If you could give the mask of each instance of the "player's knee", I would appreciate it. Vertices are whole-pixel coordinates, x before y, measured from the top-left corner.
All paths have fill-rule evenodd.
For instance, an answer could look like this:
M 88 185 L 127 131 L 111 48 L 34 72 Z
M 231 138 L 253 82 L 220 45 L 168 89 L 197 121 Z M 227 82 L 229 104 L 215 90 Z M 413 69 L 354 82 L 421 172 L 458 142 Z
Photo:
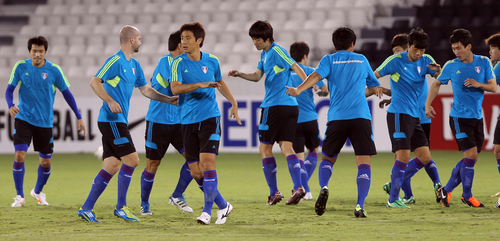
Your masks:
M 195 171 L 191 170 L 191 177 L 192 175 L 193 179 L 198 180 L 202 178 L 203 178 L 203 174 L 199 171 Z
M 15 161 L 18 162 L 24 162 L 26 156 L 26 152 L 22 151 L 16 151 L 15 154 Z
M 150 173 L 156 173 L 161 162 L 160 160 L 153 160 L 147 159 L 146 166 L 146 171 Z
M 51 163 L 51 159 L 40 158 L 40 164 L 41 166 L 46 168 L 50 167 Z

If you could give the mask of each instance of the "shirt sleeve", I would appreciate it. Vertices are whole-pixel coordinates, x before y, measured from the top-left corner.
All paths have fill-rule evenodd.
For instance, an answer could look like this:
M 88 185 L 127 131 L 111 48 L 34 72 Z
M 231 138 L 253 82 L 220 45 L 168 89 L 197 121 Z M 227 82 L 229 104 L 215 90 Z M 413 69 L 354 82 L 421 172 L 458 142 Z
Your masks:
M 363 56 L 364 60 L 364 66 L 365 70 L 368 74 L 367 78 L 366 79 L 366 86 L 369 88 L 380 86 L 380 83 L 373 72 L 369 63 L 365 56 Z
M 214 73 L 214 80 L 217 82 L 221 80 L 222 80 L 221 67 L 219 59 L 213 55 L 209 55 L 213 58 L 214 68 L 215 68 Z
M 325 78 L 330 74 L 330 69 L 331 67 L 330 62 L 328 58 L 328 54 L 327 56 L 324 56 L 320 61 L 315 71 L 318 74 L 324 79 Z
M 143 70 L 139 62 L 137 61 L 135 61 L 136 71 L 136 77 L 135 86 L 136 88 L 139 87 L 146 85 L 147 85 L 147 82 L 145 78 Z
M 399 58 L 402 56 L 398 54 L 397 54 L 390 56 L 375 70 L 379 72 L 380 76 L 384 76 L 388 75 L 393 74 L 397 71 L 394 70 L 394 59 Z
M 262 72 L 265 72 L 263 66 L 262 55 L 261 58 L 259 61 L 257 68 L 258 69 Z
M 296 63 L 288 54 L 286 51 L 281 48 L 277 46 L 274 46 L 273 49 L 274 52 L 273 57 L 277 66 L 282 68 L 289 69 L 290 69 L 291 66 Z
M 68 89 L 68 88 L 70 85 L 62 70 L 58 65 L 54 64 L 52 66 L 56 68 L 55 72 L 57 73 L 55 78 L 55 82 L 54 85 L 62 92 L 63 92 Z
M 494 68 L 495 78 L 496 76 L 496 81 L 497 85 L 500 85 L 500 69 L 499 65 L 500 66 L 499 62 L 497 62 Z
M 10 76 L 8 84 L 15 86 L 17 86 L 17 85 L 20 80 L 19 70 L 20 71 L 19 65 L 26 62 L 23 59 L 22 61 L 18 61 L 13 68 L 13 69 Z
M 441 82 L 442 84 L 447 85 L 449 81 L 451 78 L 450 74 L 451 62 L 449 61 L 447 61 L 445 65 L 443 67 L 440 74 L 437 78 L 437 80 Z
M 426 73 L 432 76 L 437 72 L 427 67 L 430 63 L 434 63 L 436 62 L 433 58 L 433 57 L 429 55 L 424 55 L 428 58 L 425 59 L 427 59 L 425 69 L 426 67 L 427 71 Z
M 485 83 L 487 83 L 487 81 L 491 79 L 495 79 L 496 81 L 496 76 L 493 70 L 493 67 L 489 58 L 484 58 L 485 72 L 486 76 Z
M 172 64 L 171 72 L 171 76 L 170 78 L 172 82 L 179 81 L 181 84 L 182 82 L 182 72 L 180 67 L 183 65 L 181 63 L 182 59 L 183 58 L 175 58 Z
M 111 79 L 113 79 L 116 77 L 119 70 L 119 65 L 120 64 L 116 63 L 120 58 L 118 55 L 114 55 L 106 61 L 102 68 L 99 70 L 95 76 L 99 78 L 104 81 Z

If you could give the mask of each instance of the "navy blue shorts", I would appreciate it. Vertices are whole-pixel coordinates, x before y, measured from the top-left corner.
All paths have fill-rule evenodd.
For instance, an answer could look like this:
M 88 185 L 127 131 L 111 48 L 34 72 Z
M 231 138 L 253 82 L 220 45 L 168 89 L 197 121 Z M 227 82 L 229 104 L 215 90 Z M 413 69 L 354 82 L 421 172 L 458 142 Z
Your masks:
M 145 142 L 146 150 L 146 157 L 151 160 L 161 160 L 164 156 L 170 144 L 178 151 L 182 154 L 183 144 L 182 138 L 181 125 L 179 124 L 170 125 L 151 122 L 147 120 L 146 125 Z
M 33 140 L 34 150 L 39 152 L 43 154 L 49 154 L 53 153 L 53 128 L 45 128 L 39 127 L 32 125 L 25 121 L 16 118 L 14 122 L 15 127 L 14 134 L 14 145 L 23 144 L 30 145 L 32 138 Z
M 220 123 L 220 117 L 214 117 L 205 120 L 201 122 L 190 124 L 181 124 L 182 138 L 184 145 L 186 160 L 189 163 L 195 161 L 199 161 L 199 153 L 212 153 L 218 156 L 218 152 L 221 134 Z
M 304 145 L 310 151 L 314 151 L 320 144 L 318 123 L 317 120 L 310 121 L 297 124 L 296 129 L 295 135 L 293 143 L 293 148 L 296 153 L 300 153 L 304 152 Z
M 272 145 L 276 142 L 286 141 L 293 142 L 294 140 L 298 117 L 298 106 L 273 106 L 271 107 L 262 108 L 261 112 L 261 116 L 259 128 L 259 139 L 261 143 L 265 144 Z
M 476 147 L 478 153 L 480 153 L 484 142 L 484 136 L 483 127 L 484 129 L 483 119 L 470 119 L 453 117 L 449 116 L 449 123 L 452 131 L 455 137 L 459 150 L 461 151 L 469 149 Z
M 126 123 L 116 122 L 98 122 L 98 127 L 102 135 L 103 153 L 103 160 L 108 157 L 113 156 L 121 160 L 121 157 L 136 152 L 133 142 Z
M 387 119 L 388 129 L 392 145 L 392 152 L 396 152 L 398 150 L 403 150 L 408 149 L 413 152 L 416 149 L 423 146 L 428 146 L 427 137 L 421 125 L 420 124 L 420 120 L 407 114 L 397 113 L 387 113 Z

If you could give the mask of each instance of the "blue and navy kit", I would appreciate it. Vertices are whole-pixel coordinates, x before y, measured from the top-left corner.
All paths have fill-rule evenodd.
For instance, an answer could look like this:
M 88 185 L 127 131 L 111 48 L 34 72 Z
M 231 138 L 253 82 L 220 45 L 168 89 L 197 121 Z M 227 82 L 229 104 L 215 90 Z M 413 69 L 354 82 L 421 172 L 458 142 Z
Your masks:
M 128 114 L 132 92 L 134 87 L 140 87 L 147 84 L 142 68 L 137 60 L 133 58 L 129 61 L 126 58 L 121 49 L 115 54 L 107 59 L 103 67 L 99 70 L 95 76 L 103 80 L 103 86 L 106 91 L 121 107 L 123 113 L 112 113 L 107 103 L 103 102 L 98 118 L 98 122 L 119 122 L 128 124 Z
M 172 66 L 171 81 L 178 81 L 182 84 L 191 84 L 207 82 L 217 82 L 223 79 L 222 78 L 219 61 L 217 57 L 209 53 L 201 52 L 201 59 L 198 61 L 193 61 L 184 53 L 175 58 Z M 221 116 L 216 99 L 215 88 L 200 88 L 188 93 L 179 95 L 180 120 L 182 125 L 196 123 L 215 117 Z
M 298 104 L 299 110 L 299 114 L 297 123 L 302 123 L 311 121 L 319 119 L 317 113 L 315 109 L 314 98 L 314 93 L 312 88 L 303 91 L 299 96 L 295 97 Z M 292 83 L 292 87 L 296 87 L 303 83 L 303 80 L 292 70 L 290 72 L 290 76 Z M 308 67 L 310 66 L 305 66 L 299 63 L 299 66 L 303 69 L 307 76 L 314 72 L 314 68 Z M 325 85 L 323 79 L 316 84 L 319 89 Z
M 496 79 L 491 62 L 488 58 L 484 56 L 474 55 L 474 60 L 470 63 L 464 63 L 457 58 L 449 61 L 443 66 L 441 74 L 438 76 L 437 80 L 446 85 L 451 80 L 453 92 L 453 103 L 450 115 L 450 117 L 482 119 L 482 114 L 481 107 L 484 95 L 484 90 L 472 87 L 467 87 L 463 84 L 467 78 L 473 79 L 480 83 L 487 84 L 489 79 Z
M 407 114 L 418 119 L 420 116 L 421 108 L 420 99 L 424 90 L 424 85 L 427 85 L 425 76 L 428 74 L 433 75 L 437 73 L 426 66 L 436 61 L 429 55 L 425 54 L 418 60 L 413 62 L 409 60 L 407 51 L 402 53 L 393 55 L 389 57 L 376 69 L 381 76 L 390 75 L 391 83 L 392 100 L 387 112 L 392 113 L 400 113 Z
M 371 120 L 371 116 L 365 94 L 365 86 L 369 88 L 379 86 L 380 84 L 373 72 L 366 57 L 362 55 L 348 51 L 338 51 L 337 53 L 329 55 L 324 55 L 315 71 L 323 78 L 327 79 L 328 88 L 330 93 L 330 107 L 328 113 L 328 122 L 336 120 L 345 120 L 361 118 Z
M 180 121 L 178 107 L 170 104 L 158 101 L 152 100 L 151 99 L 148 111 L 145 120 L 156 123 L 172 125 L 175 124 L 180 124 Z M 169 96 L 173 96 L 170 86 L 171 66 L 173 62 L 173 58 L 171 54 L 169 54 L 162 57 L 159 61 L 156 67 L 151 80 L 151 86 L 160 93 Z
M 291 86 L 290 74 L 289 74 L 291 66 L 296 63 L 288 54 L 285 49 L 273 42 L 267 51 L 262 51 L 260 60 L 257 67 L 261 71 L 266 74 L 265 81 L 265 90 L 266 92 L 264 100 L 260 107 L 262 108 L 280 105 L 291 106 L 297 106 L 297 102 L 295 98 L 287 95 L 285 86 Z
M 62 92 L 68 89 L 70 85 L 59 66 L 46 60 L 44 66 L 40 67 L 32 66 L 31 59 L 18 61 L 14 66 L 8 84 L 15 87 L 19 85 L 19 106 L 20 111 L 15 118 L 25 121 L 34 126 L 45 128 L 53 128 L 53 106 L 56 88 Z

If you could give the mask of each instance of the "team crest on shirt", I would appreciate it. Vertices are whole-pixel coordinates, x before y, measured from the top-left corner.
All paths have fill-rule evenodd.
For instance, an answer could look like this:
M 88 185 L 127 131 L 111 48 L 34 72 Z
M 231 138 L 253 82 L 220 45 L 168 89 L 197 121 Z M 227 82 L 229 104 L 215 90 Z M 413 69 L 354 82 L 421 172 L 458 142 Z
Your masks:
M 476 72 L 479 73 L 480 73 L 481 67 L 480 66 L 476 66 L 475 69 Z
M 45 80 L 48 76 L 48 74 L 46 73 L 42 73 L 42 78 Z
M 264 57 L 263 61 L 265 65 L 267 58 L 268 57 Z
M 421 67 L 419 66 L 417 66 L 418 73 L 421 73 Z
M 132 68 L 132 71 L 135 76 L 135 68 Z
M 208 67 L 207 66 L 203 66 L 201 67 L 203 72 L 206 74 L 208 70 Z

